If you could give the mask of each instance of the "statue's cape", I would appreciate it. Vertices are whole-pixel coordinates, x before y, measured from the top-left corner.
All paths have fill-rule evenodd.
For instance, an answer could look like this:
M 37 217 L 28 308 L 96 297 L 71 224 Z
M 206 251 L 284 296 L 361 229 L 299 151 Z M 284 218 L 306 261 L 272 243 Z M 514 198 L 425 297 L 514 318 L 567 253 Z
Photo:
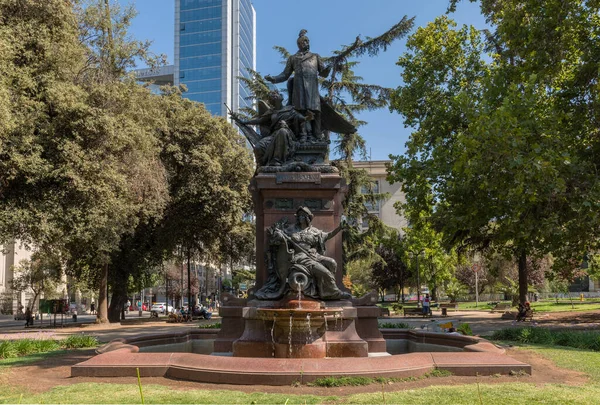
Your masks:
M 322 97 L 320 98 L 321 112 L 321 123 L 322 129 L 341 134 L 350 134 L 356 132 L 356 127 L 346 120 L 343 116 L 336 112 L 330 104 Z

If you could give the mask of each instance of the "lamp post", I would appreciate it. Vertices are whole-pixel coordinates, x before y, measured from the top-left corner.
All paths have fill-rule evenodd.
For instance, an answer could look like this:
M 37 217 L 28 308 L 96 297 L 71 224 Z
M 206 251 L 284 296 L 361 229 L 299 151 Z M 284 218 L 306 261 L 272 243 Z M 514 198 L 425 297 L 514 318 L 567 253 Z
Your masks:
M 472 266 L 472 270 L 474 271 L 475 275 L 475 287 L 476 303 L 476 307 L 478 307 L 478 303 L 479 299 L 478 294 L 478 273 L 481 269 L 481 265 L 478 263 L 474 263 Z
M 423 254 L 424 254 L 424 250 L 421 250 L 417 252 L 410 251 L 409 254 L 411 257 L 415 257 L 416 259 L 417 282 L 417 306 L 419 306 L 420 302 L 420 282 L 419 261 L 419 256 Z

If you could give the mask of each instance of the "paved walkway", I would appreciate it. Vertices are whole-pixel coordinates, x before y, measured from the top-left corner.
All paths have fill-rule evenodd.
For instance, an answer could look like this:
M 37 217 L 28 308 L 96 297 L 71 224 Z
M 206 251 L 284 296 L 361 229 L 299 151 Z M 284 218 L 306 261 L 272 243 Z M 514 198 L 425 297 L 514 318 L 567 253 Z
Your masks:
M 493 313 L 488 311 L 448 311 L 448 317 L 434 316 L 430 318 L 423 318 L 418 316 L 402 317 L 393 316 L 380 318 L 380 323 L 405 323 L 417 329 L 434 330 L 434 322 L 455 321 L 456 326 L 467 322 L 475 335 L 490 336 L 494 331 L 516 325 L 521 326 L 535 325 L 557 327 L 571 327 L 600 328 L 600 311 L 579 313 L 579 322 L 572 319 L 578 315 L 571 313 L 536 314 L 535 323 L 526 322 L 517 324 L 512 320 L 501 319 L 502 313 L 497 312 Z M 0 321 L 0 339 L 24 337 L 28 334 L 51 334 L 59 338 L 78 333 L 92 334 L 98 337 L 101 342 L 108 342 L 117 338 L 125 338 L 138 335 L 168 333 L 174 330 L 195 329 L 201 324 L 220 322 L 220 318 L 216 316 L 209 320 L 200 320 L 189 323 L 166 323 L 164 318 L 158 321 L 146 322 L 135 325 L 108 324 L 98 325 L 90 323 L 84 324 L 68 324 L 61 328 L 30 328 L 26 329 L 22 326 L 6 328 Z M 590 319 L 582 320 L 582 316 Z
M 8 328 L 0 323 L 0 338 L 22 337 L 28 334 L 51 334 L 59 338 L 78 333 L 92 334 L 98 337 L 100 341 L 107 342 L 117 338 L 125 338 L 138 335 L 149 334 L 157 334 L 171 332 L 175 329 L 195 329 L 201 324 L 220 322 L 219 316 L 209 320 L 203 320 L 186 323 L 166 323 L 164 319 L 153 322 L 145 322 L 141 324 L 109 324 L 99 325 L 91 323 L 75 324 L 66 323 L 64 327 L 50 328 L 40 328 L 36 327 L 24 329 L 22 325 L 16 327 L 12 326 Z M 490 335 L 493 331 L 511 326 L 514 321 L 501 319 L 501 313 L 490 313 L 490 311 L 449 311 L 448 317 L 444 318 L 437 316 L 431 318 L 411 317 L 390 317 L 380 318 L 381 323 L 406 323 L 413 327 L 432 331 L 434 322 L 441 322 L 452 320 L 458 325 L 468 322 L 474 334 L 483 335 Z
M 423 318 L 420 316 L 414 316 L 404 317 L 400 316 L 396 317 L 395 316 L 380 318 L 380 323 L 384 322 L 395 323 L 406 323 L 412 327 L 430 330 L 434 329 L 434 324 L 453 321 L 455 327 L 464 323 L 468 323 L 475 335 L 490 336 L 494 331 L 509 327 L 514 324 L 513 320 L 501 319 L 502 313 L 497 312 L 493 313 L 489 311 L 454 311 L 450 310 L 447 317 L 442 317 L 434 312 L 434 316 L 430 318 Z

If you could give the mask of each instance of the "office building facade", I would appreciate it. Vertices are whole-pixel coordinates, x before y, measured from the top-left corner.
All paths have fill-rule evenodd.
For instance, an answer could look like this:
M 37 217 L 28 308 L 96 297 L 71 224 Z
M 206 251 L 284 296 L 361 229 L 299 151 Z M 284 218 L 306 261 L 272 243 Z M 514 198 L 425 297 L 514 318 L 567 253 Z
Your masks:
M 183 84 L 188 88 L 183 97 L 204 103 L 208 111 L 215 115 L 227 116 L 226 103 L 234 112 L 253 103 L 247 98 L 251 95 L 246 87 L 237 77 L 241 76 L 250 77 L 247 68 L 256 69 L 256 16 L 251 0 L 175 0 L 175 32 L 173 81 L 175 85 Z

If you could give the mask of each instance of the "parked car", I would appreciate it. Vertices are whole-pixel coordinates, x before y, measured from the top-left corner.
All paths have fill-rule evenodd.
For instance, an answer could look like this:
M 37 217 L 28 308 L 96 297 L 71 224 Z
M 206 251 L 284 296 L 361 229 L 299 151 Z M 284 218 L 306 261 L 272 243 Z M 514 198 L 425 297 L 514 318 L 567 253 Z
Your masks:
M 174 313 L 174 308 L 171 306 L 165 303 L 154 303 L 151 308 L 151 312 L 158 314 L 163 314 Z

